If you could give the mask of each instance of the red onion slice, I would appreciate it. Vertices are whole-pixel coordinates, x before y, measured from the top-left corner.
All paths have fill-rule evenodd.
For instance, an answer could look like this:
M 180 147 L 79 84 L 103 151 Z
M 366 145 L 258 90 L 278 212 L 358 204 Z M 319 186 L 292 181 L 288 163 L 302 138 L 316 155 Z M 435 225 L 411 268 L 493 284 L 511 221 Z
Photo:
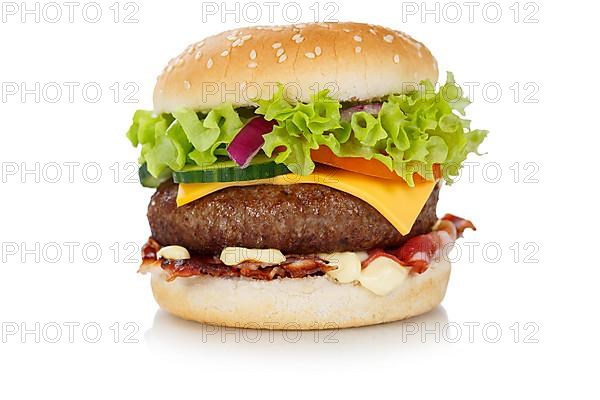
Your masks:
M 377 115 L 381 109 L 382 105 L 381 103 L 371 103 L 369 104 L 359 105 L 348 108 L 341 111 L 341 119 L 348 122 L 351 120 L 353 113 L 363 111 L 370 114 Z
M 264 143 L 263 135 L 272 131 L 273 127 L 277 123 L 274 121 L 267 121 L 261 116 L 252 119 L 240 130 L 227 147 L 227 152 L 232 160 L 236 162 L 242 169 L 248 166 L 252 159 L 258 152 Z

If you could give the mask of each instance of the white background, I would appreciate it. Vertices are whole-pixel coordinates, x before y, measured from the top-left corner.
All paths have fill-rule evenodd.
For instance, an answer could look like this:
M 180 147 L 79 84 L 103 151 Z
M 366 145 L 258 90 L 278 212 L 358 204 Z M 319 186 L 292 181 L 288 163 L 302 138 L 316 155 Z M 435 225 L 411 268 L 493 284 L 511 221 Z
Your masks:
M 137 153 L 123 137 L 135 108 L 150 108 L 154 79 L 168 61 L 188 44 L 222 30 L 245 25 L 242 2 L 237 15 L 207 15 L 202 2 L 120 3 L 117 23 L 112 2 L 99 3 L 103 13 L 97 24 L 85 21 L 81 1 L 69 23 L 68 8 L 61 3 L 62 19 L 52 24 L 57 8 L 47 9 L 38 22 L 16 2 L 17 14 L 4 2 L 0 28 L 1 132 L 0 241 L 1 245 L 0 314 L 3 336 L 0 342 L 0 392 L 3 398 L 51 397 L 76 398 L 213 396 L 310 397 L 323 395 L 358 397 L 450 395 L 457 398 L 592 397 L 596 396 L 598 311 L 597 217 L 594 213 L 598 147 L 597 10 L 596 2 L 515 2 L 477 3 L 470 20 L 465 3 L 437 7 L 435 2 L 338 1 L 336 9 L 324 2 L 302 2 L 282 16 L 283 3 L 276 6 L 272 21 L 262 1 L 260 24 L 289 23 L 299 6 L 305 23 L 332 13 L 331 19 L 371 22 L 403 30 L 426 44 L 438 58 L 440 71 L 453 70 L 459 82 L 478 82 L 468 114 L 475 126 L 492 131 L 482 148 L 488 155 L 472 158 L 473 172 L 442 192 L 438 213 L 450 212 L 474 220 L 479 231 L 466 233 L 443 305 L 427 315 L 402 323 L 333 332 L 275 333 L 219 329 L 181 321 L 159 311 L 152 298 L 147 277 L 136 274 L 139 246 L 149 234 L 145 213 L 151 192 L 129 179 Z M 88 82 L 103 89 L 99 100 L 92 103 L 93 87 L 85 97 L 81 89 Z M 124 102 L 131 82 L 139 87 L 134 103 Z M 22 95 L 22 82 L 27 90 L 47 86 L 48 93 Z M 72 103 L 65 82 L 77 82 Z M 133 10 L 138 23 L 124 23 L 124 17 Z M 55 84 L 62 86 L 62 97 L 53 103 Z M 477 244 L 471 259 L 467 253 L 466 242 Z M 91 343 L 98 327 L 103 331 L 97 343 Z M 76 323 L 71 342 L 68 323 Z M 468 337 L 468 324 L 479 324 Z M 63 335 L 52 343 L 59 326 Z M 246 8 L 246 17 L 254 18 L 253 10 Z M 463 16 L 455 23 L 457 6 Z M 74 163 L 72 180 L 67 163 Z M 492 344 L 499 326 L 502 335 Z M 493 23 L 498 7 L 503 14 Z M 498 86 L 503 94 L 495 99 Z

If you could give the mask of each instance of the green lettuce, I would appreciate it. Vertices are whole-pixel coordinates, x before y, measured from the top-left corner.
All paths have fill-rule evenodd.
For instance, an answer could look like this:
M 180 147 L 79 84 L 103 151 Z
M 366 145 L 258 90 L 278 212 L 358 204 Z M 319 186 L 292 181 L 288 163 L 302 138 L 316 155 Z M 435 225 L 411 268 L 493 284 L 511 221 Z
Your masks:
M 311 151 L 324 145 L 339 157 L 355 157 L 378 160 L 413 186 L 415 173 L 429 180 L 434 179 L 434 164 L 440 164 L 446 180 L 452 183 L 452 177 L 457 175 L 461 165 L 470 153 L 478 153 L 478 147 L 489 132 L 482 130 L 471 130 L 470 121 L 464 118 L 465 108 L 471 103 L 463 95 L 452 74 L 448 72 L 446 83 L 437 90 L 430 81 L 422 81 L 418 90 L 398 95 L 390 95 L 384 100 L 377 116 L 361 111 L 353 113 L 349 122 L 342 119 L 340 102 L 328 96 L 328 91 L 324 90 L 313 95 L 308 103 L 292 103 L 285 98 L 283 85 L 279 87 L 270 100 L 257 100 L 258 107 L 254 113 L 277 123 L 271 132 L 264 135 L 265 142 L 262 148 L 265 154 L 298 174 L 307 175 L 313 172 L 315 165 L 311 157 Z M 227 154 L 225 149 L 246 122 L 230 104 L 225 103 L 204 114 L 185 109 L 169 114 L 155 115 L 148 111 L 140 110 L 135 113 L 132 124 L 127 136 L 134 146 L 141 145 L 140 163 L 146 163 L 148 170 L 155 178 L 167 169 L 180 170 L 187 165 L 210 165 Z
M 328 97 L 326 89 L 313 96 L 308 104 L 291 105 L 284 100 L 282 86 L 271 100 L 259 100 L 256 114 L 262 114 L 268 120 L 275 120 L 278 124 L 272 133 L 266 134 L 263 149 L 269 157 L 277 150 L 281 151 L 274 156 L 276 161 L 287 165 L 290 170 L 303 175 L 311 174 L 315 166 L 310 157 L 310 151 L 322 145 L 327 147 L 336 155 L 342 157 L 356 157 L 378 160 L 407 181 L 410 185 L 414 185 L 414 172 L 428 180 L 434 179 L 433 164 L 441 164 L 444 176 L 450 183 L 469 153 L 476 153 L 479 145 L 487 135 L 487 130 L 470 130 L 469 121 L 460 117 L 465 115 L 464 109 L 471 102 L 464 97 L 452 74 L 448 73 L 446 83 L 436 92 L 432 82 L 422 80 L 420 89 L 405 94 L 388 96 L 377 116 L 362 111 L 353 113 L 349 123 L 341 120 L 340 103 Z
M 223 104 L 211 110 L 207 115 L 198 114 L 190 109 L 183 109 L 171 114 L 164 114 L 154 115 L 151 111 L 139 110 L 134 114 L 133 121 L 127 135 L 133 145 L 142 147 L 139 163 L 146 164 L 147 169 L 152 176 L 159 177 L 167 168 L 176 171 L 181 170 L 187 165 L 209 165 L 217 161 L 217 156 L 225 154 L 219 147 L 231 142 L 244 123 L 230 104 Z

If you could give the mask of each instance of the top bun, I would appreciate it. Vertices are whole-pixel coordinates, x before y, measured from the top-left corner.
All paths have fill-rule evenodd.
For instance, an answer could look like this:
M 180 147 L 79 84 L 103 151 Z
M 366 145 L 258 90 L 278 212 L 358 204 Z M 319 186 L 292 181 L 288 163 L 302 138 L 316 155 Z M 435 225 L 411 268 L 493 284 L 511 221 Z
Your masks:
M 288 100 L 306 102 L 318 90 L 329 89 L 329 95 L 340 101 L 359 101 L 379 98 L 392 93 L 403 93 L 415 88 L 419 81 L 427 79 L 436 84 L 438 75 L 437 63 L 429 50 L 421 43 L 401 32 L 375 25 L 345 22 L 341 23 L 320 23 L 265 27 L 261 26 L 231 30 L 208 38 L 187 47 L 182 54 L 171 60 L 158 79 L 154 92 L 154 112 L 174 112 L 182 108 L 190 108 L 197 111 L 206 111 L 224 102 L 230 102 L 234 107 L 255 106 L 255 98 L 269 99 L 278 85 L 283 83 Z

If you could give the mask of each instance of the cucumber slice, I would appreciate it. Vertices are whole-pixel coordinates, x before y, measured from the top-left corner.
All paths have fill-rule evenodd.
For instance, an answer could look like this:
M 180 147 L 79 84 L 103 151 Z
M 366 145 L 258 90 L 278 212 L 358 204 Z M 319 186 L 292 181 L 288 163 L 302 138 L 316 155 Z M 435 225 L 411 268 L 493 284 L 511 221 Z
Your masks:
M 145 163 L 140 166 L 138 173 L 140 182 L 142 186 L 150 188 L 156 188 L 162 183 L 167 180 L 171 178 L 171 170 L 167 169 L 157 178 L 156 178 L 150 174 Z
M 242 181 L 264 179 L 289 173 L 289 169 L 283 164 L 279 164 L 269 159 L 263 155 L 257 155 L 246 168 L 242 169 L 232 160 L 217 161 L 213 164 L 205 166 L 186 166 L 182 171 L 173 171 L 173 180 L 177 183 L 194 183 L 225 182 Z

